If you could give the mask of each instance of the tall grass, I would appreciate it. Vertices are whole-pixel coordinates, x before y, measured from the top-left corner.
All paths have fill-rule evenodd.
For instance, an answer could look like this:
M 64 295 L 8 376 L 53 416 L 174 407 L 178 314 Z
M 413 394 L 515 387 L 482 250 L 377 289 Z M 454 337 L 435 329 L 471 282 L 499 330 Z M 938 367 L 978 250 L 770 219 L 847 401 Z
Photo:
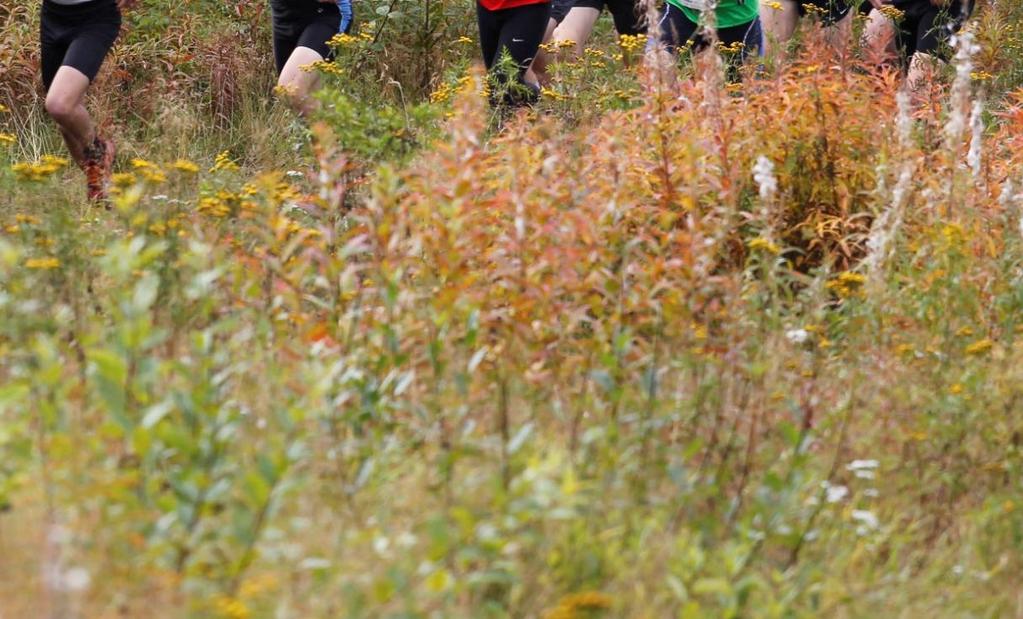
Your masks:
M 1023 257 L 1023 100 L 999 89 L 1006 74 L 979 75 L 988 62 L 982 29 L 977 61 L 926 109 L 910 111 L 897 75 L 834 59 L 811 44 L 776 75 L 752 76 L 735 96 L 721 94 L 714 62 L 671 87 L 639 67 L 619 75 L 611 47 L 555 69 L 561 80 L 539 109 L 495 120 L 477 71 L 464 72 L 467 44 L 441 41 L 451 73 L 428 83 L 402 81 L 372 100 L 368 80 L 325 74 L 324 112 L 308 133 L 247 85 L 219 111 L 204 95 L 159 98 L 147 121 L 117 129 L 128 150 L 110 212 L 84 205 L 75 173 L 9 165 L 55 152 L 54 142 L 15 96 L 3 121 L 20 138 L 0 169 L 0 352 L 0 611 L 19 617 L 613 617 L 1012 616 L 1019 611 L 1021 515 L 1020 262 Z M 343 68 L 373 49 L 372 35 L 341 50 Z M 991 5 L 981 22 L 1012 28 L 1011 7 Z M 142 13 L 138 29 L 166 32 L 156 13 Z M 105 110 L 124 103 L 99 88 Z M 972 114 L 979 100 L 998 116 Z

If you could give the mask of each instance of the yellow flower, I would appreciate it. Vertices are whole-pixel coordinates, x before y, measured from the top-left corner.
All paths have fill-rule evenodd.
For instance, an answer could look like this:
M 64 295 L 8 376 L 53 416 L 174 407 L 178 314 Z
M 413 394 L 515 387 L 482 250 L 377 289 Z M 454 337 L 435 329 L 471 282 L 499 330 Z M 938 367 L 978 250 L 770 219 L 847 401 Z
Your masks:
M 8 133 L 4 133 L 0 132 L 0 145 L 13 145 L 17 143 L 17 139 L 15 135 Z
M 455 43 L 460 44 L 469 44 L 473 43 L 473 39 L 469 37 L 465 36 L 462 36 L 455 40 Z
M 235 171 L 239 170 L 239 166 L 230 157 L 230 152 L 225 150 L 216 156 L 214 164 L 209 171 L 213 173 L 221 171 Z
M 826 287 L 842 297 L 849 297 L 859 294 L 861 286 L 866 282 L 866 277 L 861 274 L 846 271 L 842 273 L 837 277 L 831 281 L 827 282 Z
M 196 174 L 200 171 L 198 165 L 191 161 L 183 159 L 178 159 L 172 164 L 172 168 L 180 172 L 187 174 Z
M 991 340 L 986 338 L 968 345 L 965 349 L 965 353 L 969 355 L 979 356 L 988 353 L 993 347 L 995 343 Z
M 145 181 L 151 184 L 160 184 L 166 181 L 166 176 L 162 171 L 154 167 L 152 168 L 144 168 L 139 171 Z
M 954 383 L 949 389 L 949 393 L 953 395 L 957 395 L 961 394 L 964 390 L 963 385 L 959 383 Z
M 884 15 L 895 21 L 900 21 L 904 18 L 905 12 L 892 6 L 887 5 L 882 7 L 878 10 Z
M 352 36 L 341 32 L 340 34 L 334 35 L 331 39 L 327 41 L 327 45 L 333 48 L 337 48 L 353 44 L 359 42 L 359 37 Z
M 131 173 L 114 173 L 111 178 L 111 185 L 116 188 L 121 189 L 125 189 L 136 184 L 137 180 L 136 176 Z
M 60 266 L 60 262 L 57 258 L 51 257 L 44 258 L 33 258 L 26 260 L 25 265 L 26 268 L 34 270 L 49 270 L 58 268 Z
M 135 158 L 131 160 L 131 164 L 134 169 L 139 170 L 152 169 L 156 168 L 155 164 L 146 160 L 139 158 Z
M 591 591 L 567 595 L 559 600 L 555 608 L 547 611 L 543 614 L 544 619 L 573 619 L 581 616 L 579 611 L 602 611 L 611 608 L 614 600 L 609 595 L 595 591 Z
M 758 237 L 751 240 L 748 244 L 748 248 L 752 251 L 761 250 L 773 255 L 777 255 L 781 253 L 781 249 L 773 242 L 763 237 Z
M 0 113 L 5 113 L 9 112 L 9 108 L 2 104 L 0 104 Z
M 243 602 L 235 598 L 227 596 L 221 596 L 215 600 L 215 608 L 218 615 L 224 619 L 247 619 L 251 616 L 251 612 Z
M 11 165 L 11 170 L 15 173 L 19 180 L 34 181 L 40 181 L 45 179 L 67 166 L 69 160 L 51 155 L 44 155 L 40 160 L 31 163 L 27 162 L 18 163 Z

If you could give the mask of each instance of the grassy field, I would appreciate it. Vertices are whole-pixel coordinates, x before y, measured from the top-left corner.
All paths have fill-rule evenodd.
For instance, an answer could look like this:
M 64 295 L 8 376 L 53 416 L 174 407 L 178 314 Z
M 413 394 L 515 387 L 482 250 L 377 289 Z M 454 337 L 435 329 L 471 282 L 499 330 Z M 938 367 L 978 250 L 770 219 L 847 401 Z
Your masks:
M 834 58 L 809 28 L 789 63 L 726 88 L 715 65 L 683 65 L 677 85 L 664 84 L 636 62 L 623 72 L 619 54 L 639 60 L 642 41 L 616 46 L 606 28 L 580 61 L 555 66 L 556 80 L 536 110 L 498 117 L 483 96 L 470 4 L 431 0 L 365 5 L 358 31 L 323 72 L 323 113 L 306 126 L 274 101 L 265 3 L 150 1 L 134 13 L 90 100 L 122 151 L 111 210 L 87 205 L 82 174 L 67 167 L 59 137 L 42 115 L 35 65 L 35 2 L 0 6 L 0 11 L 0 232 L 0 618 L 416 618 L 1023 617 L 1023 315 L 1023 5 L 1003 0 L 982 3 L 969 30 L 979 49 L 959 59 L 920 109 L 900 95 L 898 75 L 861 57 Z

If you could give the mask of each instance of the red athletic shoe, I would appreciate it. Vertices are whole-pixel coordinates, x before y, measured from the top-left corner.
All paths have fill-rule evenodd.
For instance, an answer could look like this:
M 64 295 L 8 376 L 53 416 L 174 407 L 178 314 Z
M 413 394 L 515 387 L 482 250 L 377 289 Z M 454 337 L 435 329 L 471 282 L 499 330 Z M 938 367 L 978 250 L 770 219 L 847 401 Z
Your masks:
M 107 198 L 107 189 L 112 172 L 116 149 L 114 142 L 110 139 L 104 139 L 97 137 L 92 144 L 86 151 L 85 171 L 87 180 L 87 191 L 88 199 L 92 202 L 104 202 Z

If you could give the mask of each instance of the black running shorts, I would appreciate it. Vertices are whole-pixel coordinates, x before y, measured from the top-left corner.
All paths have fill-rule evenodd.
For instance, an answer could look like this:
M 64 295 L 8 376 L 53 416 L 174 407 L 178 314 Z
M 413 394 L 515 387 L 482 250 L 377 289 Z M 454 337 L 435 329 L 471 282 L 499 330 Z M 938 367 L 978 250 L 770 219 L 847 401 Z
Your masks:
M 326 60 L 332 56 L 332 51 L 326 43 L 341 31 L 342 17 L 340 9 L 336 3 L 325 3 L 314 0 L 271 0 L 273 43 L 275 62 L 278 73 L 282 71 L 287 61 L 297 47 L 305 47 L 313 50 Z
M 964 4 L 961 0 L 954 0 L 945 7 L 936 7 L 928 0 L 894 0 L 893 6 L 903 12 L 903 17 L 896 25 L 896 43 L 901 53 L 908 59 L 918 52 L 948 60 L 950 50 L 948 44 L 952 35 L 960 29 L 973 8 L 973 1 Z
M 42 4 L 40 21 L 41 67 L 44 86 L 48 92 L 61 65 L 74 68 L 86 76 L 90 81 L 94 80 L 103 62 L 119 33 L 121 25 L 121 15 L 115 0 L 96 0 L 74 5 L 63 5 L 46 0 Z
M 830 26 L 839 22 L 849 14 L 852 10 L 852 4 L 846 0 L 796 0 L 800 16 L 803 17 L 810 15 L 819 17 L 823 25 Z
M 551 5 L 550 19 L 552 19 L 559 25 L 570 10 L 575 5 L 575 0 L 552 0 Z
M 575 0 L 572 6 L 592 8 L 602 11 L 605 7 L 612 15 L 616 31 L 620 35 L 639 35 L 646 33 L 646 28 L 643 24 L 643 17 L 640 13 L 641 9 L 635 0 Z

